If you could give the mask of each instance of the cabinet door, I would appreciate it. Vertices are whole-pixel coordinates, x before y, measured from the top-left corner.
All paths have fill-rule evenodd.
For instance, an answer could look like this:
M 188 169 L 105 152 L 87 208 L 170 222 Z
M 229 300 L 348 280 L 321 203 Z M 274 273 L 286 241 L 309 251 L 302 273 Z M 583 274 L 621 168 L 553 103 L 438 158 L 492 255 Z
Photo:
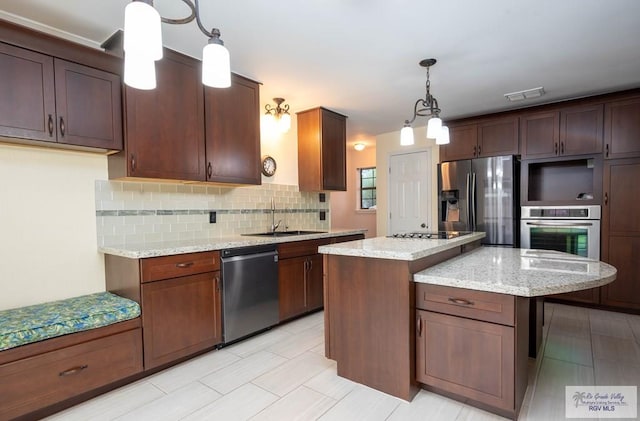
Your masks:
M 157 88 L 153 90 L 147 91 L 126 87 L 126 127 L 127 175 L 134 177 L 142 177 L 201 181 L 205 180 L 204 102 L 203 86 L 200 80 L 200 65 L 199 61 L 165 50 L 164 58 L 156 63 Z
M 316 254 L 312 256 L 309 256 L 307 260 L 306 285 L 306 310 L 310 311 L 322 308 L 324 303 L 323 296 L 323 260 L 322 255 Z
M 279 278 L 279 306 L 280 320 L 282 321 L 304 313 L 306 309 L 305 304 L 306 293 L 305 286 L 305 275 L 307 264 L 307 256 L 284 259 L 280 259 L 278 263 Z
M 484 157 L 507 155 L 519 155 L 519 132 L 518 134 L 519 123 L 516 116 L 507 118 L 489 121 L 478 124 L 478 143 L 477 156 Z
M 223 89 L 205 88 L 206 155 L 207 159 L 207 181 L 213 181 L 246 184 L 261 184 L 260 167 L 259 87 L 257 83 L 233 74 L 231 88 Z
M 323 190 L 346 191 L 346 118 L 343 116 L 324 109 L 322 109 L 322 136 L 322 155 L 321 157 Z
M 0 104 L 0 135 L 4 136 L 56 142 L 55 126 L 55 100 L 53 62 L 51 57 L 40 54 L 5 44 L 0 43 Z
M 605 133 L 604 137 L 605 145 L 605 158 L 620 158 L 640 156 L 640 97 L 627 100 L 614 102 L 605 105 Z
M 601 304 L 631 309 L 640 309 L 640 217 L 640 203 L 638 199 L 640 195 L 640 157 L 630 159 L 606 160 L 604 168 L 604 193 L 602 223 L 602 259 L 618 269 L 617 280 L 601 288 Z
M 551 111 L 553 112 L 547 112 L 531 114 L 520 117 L 521 149 L 522 157 L 529 159 L 536 158 L 553 157 L 559 154 L 559 112 Z
M 219 286 L 219 272 L 206 273 L 142 284 L 142 314 L 145 369 L 156 367 L 211 347 L 221 342 L 221 304 Z
M 417 310 L 416 361 L 416 381 L 498 408 L 513 411 L 515 404 L 514 328 L 496 324 L 436 313 Z
M 54 59 L 55 73 L 58 142 L 62 143 L 115 150 L 121 150 L 123 146 L 121 102 L 121 85 L 120 76 L 62 60 Z
M 440 146 L 440 161 L 449 161 L 474 158 L 477 154 L 477 149 L 478 129 L 476 124 L 472 124 L 468 125 L 465 125 L 450 127 L 450 144 Z
M 586 106 L 574 107 L 561 110 L 560 115 L 560 148 L 559 153 L 562 155 L 572 155 L 602 153 L 603 129 L 604 113 L 602 104 Z

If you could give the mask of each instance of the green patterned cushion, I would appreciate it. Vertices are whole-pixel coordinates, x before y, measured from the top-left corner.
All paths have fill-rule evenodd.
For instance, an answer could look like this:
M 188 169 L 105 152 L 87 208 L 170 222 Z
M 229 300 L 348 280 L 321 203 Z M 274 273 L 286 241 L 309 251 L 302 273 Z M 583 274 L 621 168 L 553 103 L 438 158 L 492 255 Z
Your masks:
M 0 311 L 0 351 L 49 338 L 100 327 L 140 316 L 140 307 L 136 302 L 107 292 L 102 292 L 83 296 L 19 308 Z

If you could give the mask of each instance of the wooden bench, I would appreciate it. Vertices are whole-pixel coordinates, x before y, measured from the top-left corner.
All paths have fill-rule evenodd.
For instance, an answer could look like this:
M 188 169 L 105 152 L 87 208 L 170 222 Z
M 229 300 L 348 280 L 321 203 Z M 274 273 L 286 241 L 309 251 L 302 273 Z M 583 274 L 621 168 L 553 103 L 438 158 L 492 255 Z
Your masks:
M 55 302 L 9 310 L 0 311 L 0 420 L 8 420 L 28 414 L 73 398 L 139 373 L 143 371 L 140 307 L 133 301 L 105 292 Z

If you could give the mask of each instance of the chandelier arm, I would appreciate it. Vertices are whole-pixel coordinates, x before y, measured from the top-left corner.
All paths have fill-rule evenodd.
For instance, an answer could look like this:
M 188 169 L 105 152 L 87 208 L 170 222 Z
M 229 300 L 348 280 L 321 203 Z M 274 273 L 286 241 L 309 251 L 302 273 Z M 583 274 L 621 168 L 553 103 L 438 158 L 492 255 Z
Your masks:
M 204 26 L 201 21 L 200 16 L 199 1 L 195 0 L 195 17 L 198 27 L 202 33 L 206 35 L 209 39 L 214 37 L 214 32 L 217 32 L 216 31 L 215 27 L 212 31 L 208 31 Z M 218 34 L 217 34 L 219 38 L 219 30 L 217 30 Z M 182 0 L 185 1 L 190 1 L 188 0 Z
M 190 8 L 191 12 L 190 15 L 185 18 L 177 19 L 173 19 L 169 18 L 161 17 L 161 21 L 164 23 L 173 24 L 186 24 L 194 20 L 197 16 L 195 7 L 191 0 L 181 0 Z

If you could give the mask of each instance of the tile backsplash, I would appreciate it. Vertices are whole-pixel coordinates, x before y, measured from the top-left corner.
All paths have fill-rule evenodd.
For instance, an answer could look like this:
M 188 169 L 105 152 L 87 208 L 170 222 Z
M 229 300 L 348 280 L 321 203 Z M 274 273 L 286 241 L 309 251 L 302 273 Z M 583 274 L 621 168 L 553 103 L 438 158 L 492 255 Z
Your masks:
M 95 184 L 96 218 L 98 246 L 146 243 L 171 240 L 213 238 L 247 233 L 268 231 L 272 223 L 271 200 L 275 202 L 275 221 L 281 221 L 280 230 L 286 226 L 291 229 L 330 230 L 329 203 L 330 195 L 326 194 L 326 202 L 319 202 L 319 193 L 299 192 L 297 186 L 290 185 L 264 184 L 260 186 L 234 187 L 154 183 L 143 182 L 97 180 Z M 209 214 L 212 210 L 216 212 L 216 223 L 209 223 Z M 326 220 L 320 220 L 320 212 L 325 212 Z

